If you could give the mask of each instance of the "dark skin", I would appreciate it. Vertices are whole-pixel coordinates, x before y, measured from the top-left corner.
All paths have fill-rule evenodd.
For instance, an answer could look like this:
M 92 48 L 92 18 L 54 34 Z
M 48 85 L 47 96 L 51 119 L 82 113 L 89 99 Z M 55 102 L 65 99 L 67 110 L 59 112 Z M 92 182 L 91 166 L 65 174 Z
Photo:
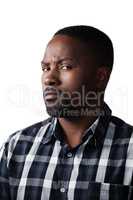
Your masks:
M 74 38 L 64 35 L 58 35 L 54 37 L 48 44 L 42 62 L 42 68 L 43 72 L 42 77 L 42 86 L 44 90 L 48 86 L 53 86 L 58 89 L 62 91 L 69 91 L 70 93 L 74 91 L 80 91 L 82 85 L 85 85 L 86 89 L 92 91 L 104 91 L 108 82 L 110 74 L 110 70 L 105 66 L 100 66 L 98 69 L 97 65 L 98 65 L 95 59 L 95 56 L 91 54 L 83 43 Z M 58 119 L 61 126 L 63 130 L 66 141 L 70 148 L 72 148 L 79 144 L 82 140 L 83 135 L 85 130 L 96 120 L 97 116 L 82 116 L 80 117 L 71 119 L 59 117 Z M 103 103 L 103 98 L 101 102 L 101 108 Z

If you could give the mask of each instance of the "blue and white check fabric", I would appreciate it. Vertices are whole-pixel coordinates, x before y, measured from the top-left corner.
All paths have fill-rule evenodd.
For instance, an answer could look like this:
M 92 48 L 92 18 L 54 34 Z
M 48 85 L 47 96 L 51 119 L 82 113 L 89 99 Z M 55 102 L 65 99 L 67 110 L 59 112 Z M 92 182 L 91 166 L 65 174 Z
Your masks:
M 133 127 L 120 119 L 111 115 L 111 111 L 105 103 L 105 114 L 100 116 L 85 132 L 82 143 L 71 149 L 65 142 L 62 129 L 57 118 L 48 118 L 48 119 L 30 126 L 11 135 L 8 140 L 1 149 L 0 154 L 0 200 L 132 200 L 133 198 Z

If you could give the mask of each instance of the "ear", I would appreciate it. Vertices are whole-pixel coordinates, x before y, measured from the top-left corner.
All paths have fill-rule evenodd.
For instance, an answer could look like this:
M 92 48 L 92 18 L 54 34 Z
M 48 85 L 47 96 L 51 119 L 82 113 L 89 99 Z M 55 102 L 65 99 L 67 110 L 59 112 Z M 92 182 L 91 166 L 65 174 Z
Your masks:
M 97 89 L 101 90 L 105 90 L 106 87 L 111 73 L 111 69 L 107 68 L 109 67 L 103 66 L 101 68 L 100 66 L 97 70 L 96 75 L 96 83 Z

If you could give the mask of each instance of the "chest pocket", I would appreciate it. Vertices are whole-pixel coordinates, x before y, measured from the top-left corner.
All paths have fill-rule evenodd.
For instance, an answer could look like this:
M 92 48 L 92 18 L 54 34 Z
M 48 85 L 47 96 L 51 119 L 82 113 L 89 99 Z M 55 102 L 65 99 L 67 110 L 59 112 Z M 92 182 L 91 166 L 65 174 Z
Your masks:
M 102 183 L 94 182 L 90 182 L 88 186 L 88 189 L 87 200 L 133 200 L 133 186 L 123 185 L 118 184 Z

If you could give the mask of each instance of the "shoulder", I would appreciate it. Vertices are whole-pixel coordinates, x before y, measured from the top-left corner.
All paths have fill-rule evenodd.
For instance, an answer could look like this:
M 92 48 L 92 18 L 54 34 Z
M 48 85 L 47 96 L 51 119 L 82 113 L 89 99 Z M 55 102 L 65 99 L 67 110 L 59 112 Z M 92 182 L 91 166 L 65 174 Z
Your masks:
M 47 118 L 49 119 L 46 119 L 43 121 L 38 122 L 29 126 L 19 130 L 10 135 L 8 141 L 12 140 L 10 139 L 14 139 L 14 140 L 18 138 L 18 136 L 22 135 L 25 136 L 34 136 L 32 137 L 36 136 L 36 134 L 42 126 L 46 126 L 50 121 L 51 123 L 52 118 Z
M 47 124 L 49 124 L 52 120 L 52 118 L 48 118 L 43 121 L 38 122 L 29 126 L 19 130 L 10 135 L 9 137 L 3 146 L 4 146 L 4 148 L 8 155 L 8 152 L 13 152 L 16 146 L 18 145 L 20 148 L 20 144 L 22 146 L 21 144 L 25 145 L 23 144 L 33 143 L 34 139 L 36 136 L 39 130 L 43 127 L 47 126 Z
M 115 131 L 118 136 L 126 138 L 130 138 L 131 136 L 132 134 L 133 136 L 133 126 L 129 124 L 123 120 L 115 116 L 111 116 L 111 118 L 110 122 L 114 124 L 115 128 Z

